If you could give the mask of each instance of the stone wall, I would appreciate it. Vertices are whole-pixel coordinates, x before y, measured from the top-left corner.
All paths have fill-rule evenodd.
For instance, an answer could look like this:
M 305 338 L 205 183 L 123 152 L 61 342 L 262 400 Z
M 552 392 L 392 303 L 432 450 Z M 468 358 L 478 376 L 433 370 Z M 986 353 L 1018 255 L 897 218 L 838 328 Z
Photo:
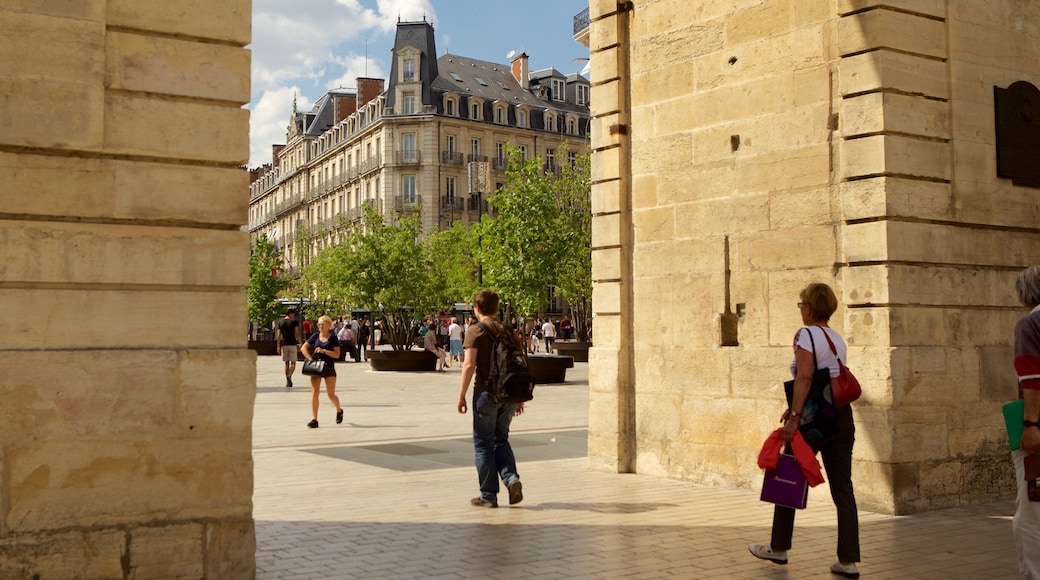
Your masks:
M 1010 347 L 1014 321 L 1023 314 L 1014 298 L 1013 279 L 1022 267 L 1040 262 L 1037 192 L 996 177 L 992 87 L 1022 80 L 1040 83 L 1040 5 L 1012 0 L 725 0 L 691 3 L 680 0 L 651 0 L 623 3 L 592 0 L 590 42 L 593 71 L 593 179 L 596 346 L 592 354 L 590 459 L 601 468 L 757 488 L 762 475 L 755 464 L 758 446 L 780 417 L 792 335 L 799 326 L 798 291 L 812 280 L 830 283 L 843 302 L 831 322 L 848 340 L 850 363 L 866 387 L 858 404 L 854 477 L 863 507 L 895 514 L 1007 497 L 1012 485 L 999 405 L 1015 396 Z M 738 346 L 722 346 L 723 326 L 736 333 Z
M 247 160 L 249 79 L 250 5 L 249 0 L 183 0 L 161 3 L 115 0 L 48 2 L 17 0 L 0 5 L 0 88 L 5 113 L 0 119 L 0 169 L 5 177 L 0 208 L 0 303 L 6 308 L 0 326 L 0 578 L 248 578 L 254 576 L 254 538 L 252 516 L 251 418 L 255 384 L 253 355 L 244 349 L 248 238 L 240 229 L 246 218 L 248 173 L 237 168 Z

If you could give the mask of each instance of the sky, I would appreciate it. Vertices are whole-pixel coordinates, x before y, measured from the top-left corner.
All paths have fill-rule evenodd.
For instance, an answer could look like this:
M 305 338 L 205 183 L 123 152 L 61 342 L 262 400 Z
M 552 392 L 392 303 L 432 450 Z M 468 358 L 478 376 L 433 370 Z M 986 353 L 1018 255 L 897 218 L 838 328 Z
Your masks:
M 573 17 L 589 6 L 586 0 L 253 0 L 252 80 L 250 109 L 250 168 L 271 162 L 271 144 L 283 144 L 295 94 L 299 110 L 307 111 L 328 90 L 338 88 L 354 89 L 357 77 L 387 78 L 390 68 L 390 55 L 397 21 L 420 21 L 424 18 L 434 24 L 438 56 L 448 53 L 508 65 L 508 52 L 527 52 L 531 71 L 552 67 L 566 74 L 578 72 L 586 65 L 573 59 L 588 57 L 588 50 L 573 39 Z

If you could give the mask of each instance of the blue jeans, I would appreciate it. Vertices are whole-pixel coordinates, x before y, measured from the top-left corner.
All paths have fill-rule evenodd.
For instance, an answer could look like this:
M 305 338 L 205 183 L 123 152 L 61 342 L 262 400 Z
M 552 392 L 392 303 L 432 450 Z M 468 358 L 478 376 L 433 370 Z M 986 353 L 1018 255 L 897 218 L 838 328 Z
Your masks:
M 516 468 L 516 461 L 508 439 L 510 425 L 517 408 L 517 404 L 497 404 L 486 390 L 475 390 L 472 399 L 473 419 L 473 435 L 476 467 L 478 475 L 481 498 L 497 503 L 497 495 L 500 489 L 499 478 L 508 485 L 519 478 Z

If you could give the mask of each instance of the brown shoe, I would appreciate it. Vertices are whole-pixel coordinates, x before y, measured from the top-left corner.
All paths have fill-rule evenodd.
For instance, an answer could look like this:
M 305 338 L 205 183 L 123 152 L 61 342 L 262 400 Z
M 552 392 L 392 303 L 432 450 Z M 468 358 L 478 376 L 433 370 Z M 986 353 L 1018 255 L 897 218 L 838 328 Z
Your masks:
M 523 500 L 522 485 L 521 481 L 517 479 L 506 485 L 509 497 L 509 504 L 514 505 L 519 503 Z
M 476 507 L 497 508 L 498 506 L 497 502 L 492 502 L 484 499 L 480 497 L 475 498 L 471 499 L 471 505 Z

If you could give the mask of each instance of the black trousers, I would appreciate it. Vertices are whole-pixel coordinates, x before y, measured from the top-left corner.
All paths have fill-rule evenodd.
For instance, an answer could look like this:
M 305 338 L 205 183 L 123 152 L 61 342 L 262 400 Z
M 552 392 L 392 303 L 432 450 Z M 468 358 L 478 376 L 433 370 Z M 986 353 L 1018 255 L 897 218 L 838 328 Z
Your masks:
M 851 406 L 837 408 L 837 417 L 841 430 L 839 434 L 820 442 L 822 445 L 812 447 L 821 455 L 831 494 L 837 513 L 837 558 L 843 562 L 860 562 L 858 513 L 851 476 L 852 454 L 855 438 L 855 429 Z M 774 509 L 771 540 L 770 544 L 773 550 L 789 550 L 792 545 L 793 532 L 796 509 L 776 505 Z

